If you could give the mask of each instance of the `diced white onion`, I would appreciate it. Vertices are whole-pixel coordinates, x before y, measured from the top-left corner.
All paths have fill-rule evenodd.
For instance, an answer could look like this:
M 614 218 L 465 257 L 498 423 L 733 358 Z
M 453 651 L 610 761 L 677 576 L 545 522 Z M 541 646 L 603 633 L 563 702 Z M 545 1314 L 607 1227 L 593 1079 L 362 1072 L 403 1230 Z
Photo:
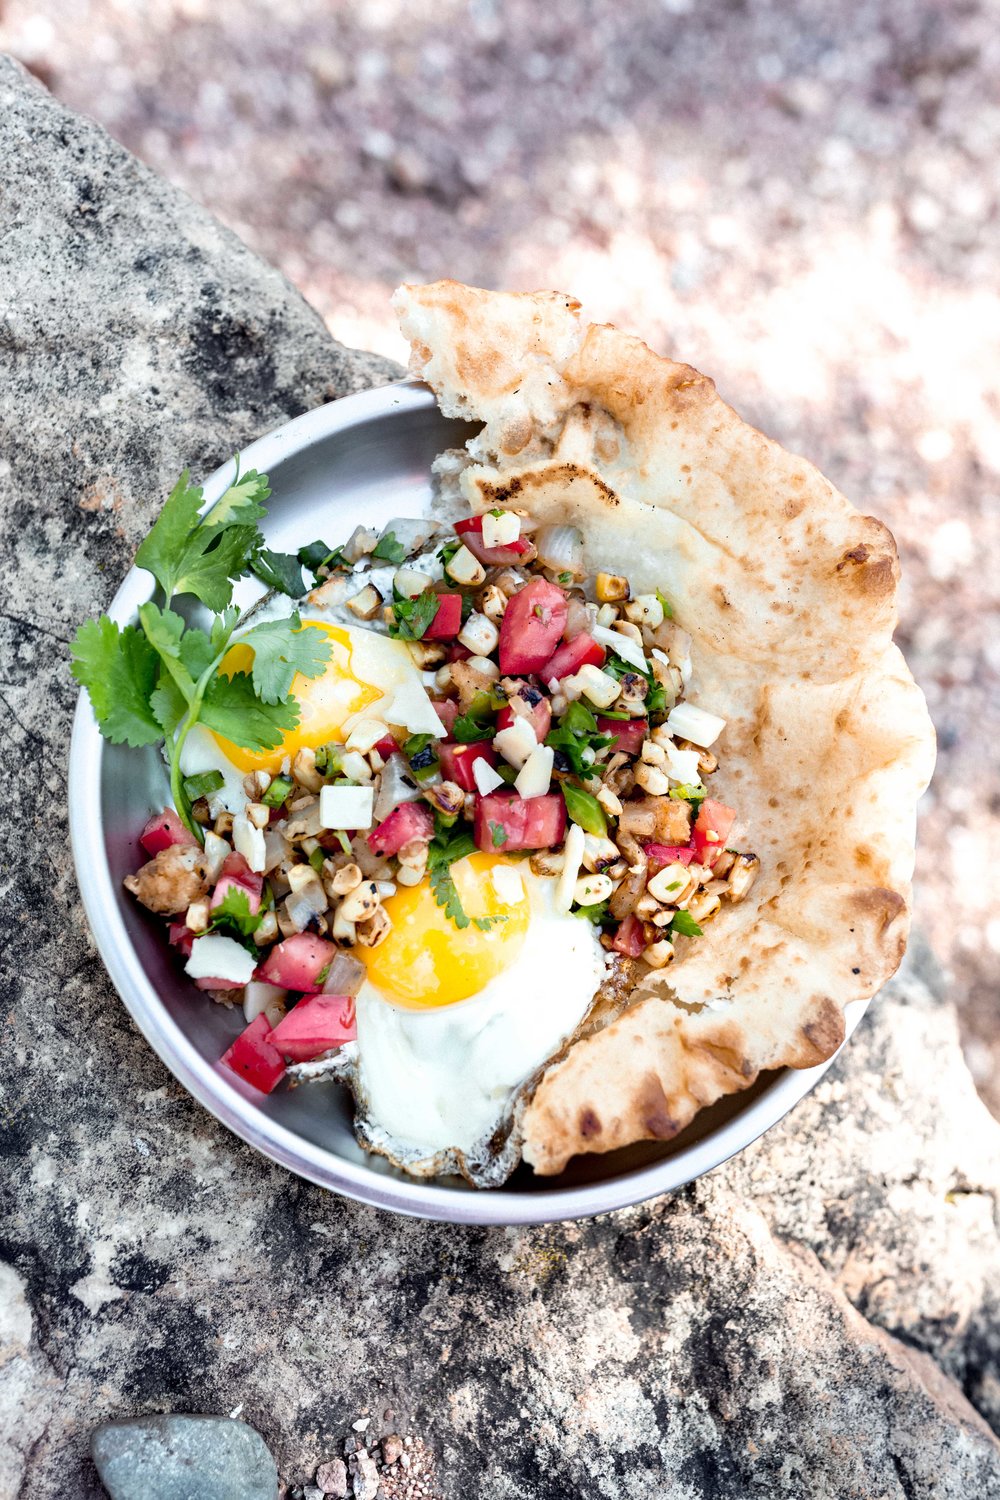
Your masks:
M 217 934 L 211 934 L 194 940 L 190 955 L 185 965 L 185 972 L 192 978 L 215 978 L 226 981 L 233 986 L 245 985 L 252 977 L 257 964 L 257 959 L 233 938 Z
M 474 586 L 480 583 L 485 579 L 486 573 L 485 569 L 463 543 L 459 548 L 447 565 L 445 571 L 454 581 L 462 585 Z
M 641 644 L 630 637 L 600 625 L 595 625 L 591 633 L 597 642 L 643 673 L 648 672 L 648 664 Z
M 508 763 L 520 769 L 538 744 L 534 730 L 529 721 L 520 716 L 515 716 L 511 725 L 494 736 L 493 744 Z
M 667 727 L 674 735 L 703 747 L 711 746 L 725 727 L 726 720 L 687 702 L 681 702 L 671 710 L 666 721 Z
M 327 975 L 323 985 L 323 993 L 347 996 L 353 996 L 357 994 L 364 980 L 366 971 L 363 964 L 352 955 L 344 952 L 338 952 L 331 961 Z
M 320 793 L 320 820 L 322 827 L 329 829 L 363 829 L 372 827 L 373 817 L 374 791 L 371 786 L 324 786 Z
M 469 617 L 458 636 L 458 641 L 476 656 L 488 657 L 498 644 L 499 634 L 496 625 L 483 614 L 474 611 Z
M 350 750 L 341 757 L 340 767 L 344 776 L 356 783 L 365 783 L 372 781 L 372 769 L 361 754 L 355 750 Z
M 556 572 L 567 571 L 580 578 L 584 572 L 584 555 L 582 534 L 576 527 L 568 525 L 548 525 L 540 528 L 533 537 L 539 560 L 544 566 Z
M 421 790 L 407 773 L 405 759 L 400 755 L 391 755 L 382 773 L 380 788 L 374 806 L 374 820 L 380 824 L 400 803 L 416 801 L 421 795 Z
M 574 822 L 569 828 L 563 851 L 563 868 L 560 874 L 556 891 L 555 904 L 558 910 L 569 911 L 572 904 L 576 882 L 580 871 L 584 849 L 584 830 Z
M 257 980 L 251 980 L 247 985 L 244 993 L 243 1008 L 245 1019 L 249 1023 L 256 1019 L 258 1015 L 271 1011 L 273 1007 L 281 1005 L 282 1011 L 287 993 L 285 989 Z
M 291 849 L 283 833 L 272 827 L 264 831 L 265 847 L 265 863 L 264 872 L 268 873 L 281 863 L 290 854 Z
M 514 784 L 518 793 L 525 799 L 542 796 L 548 794 L 554 761 L 554 749 L 537 743 L 519 772 Z
M 514 906 L 524 899 L 524 888 L 522 878 L 518 870 L 512 866 L 499 864 L 494 866 L 491 875 L 491 879 L 497 897 L 503 905 Z
M 492 658 L 478 655 L 472 655 L 467 660 L 468 666 L 494 681 L 499 679 L 500 673 L 498 665 Z
M 266 862 L 266 849 L 263 831 L 254 826 L 244 814 L 237 814 L 233 820 L 232 836 L 234 849 L 243 856 L 251 870 L 257 873 L 263 873 Z
M 478 757 L 473 761 L 472 772 L 477 789 L 481 795 L 488 795 L 493 791 L 504 784 L 503 779 L 484 757 Z

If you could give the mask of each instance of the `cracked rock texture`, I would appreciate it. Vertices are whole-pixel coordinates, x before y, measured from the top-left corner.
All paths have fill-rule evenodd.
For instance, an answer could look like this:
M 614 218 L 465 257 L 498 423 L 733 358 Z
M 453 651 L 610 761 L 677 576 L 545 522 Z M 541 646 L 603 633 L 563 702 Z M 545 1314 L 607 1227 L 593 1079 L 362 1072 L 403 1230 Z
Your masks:
M 720 1500 L 801 1496 L 847 1500 L 967 1500 L 1000 1496 L 1000 1130 L 976 1096 L 932 959 L 919 947 L 877 1003 L 845 1056 L 788 1121 L 733 1162 L 680 1194 L 589 1223 L 514 1231 L 429 1225 L 389 1217 L 324 1194 L 255 1156 L 184 1095 L 134 1029 L 94 954 L 70 872 L 64 804 L 66 750 L 75 695 L 64 648 L 78 621 L 108 603 L 171 480 L 185 463 L 204 473 L 251 436 L 318 402 L 389 376 L 390 366 L 336 345 L 292 288 L 207 216 L 8 64 L 0 64 L 0 160 L 16 164 L 0 187 L 0 474 L 4 507 L 1 712 L 11 817 L 3 823 L 3 1202 L 0 1217 L 0 1498 L 100 1495 L 86 1449 L 92 1425 L 106 1417 L 174 1410 L 240 1415 L 266 1437 L 286 1482 L 304 1484 L 370 1413 L 369 1432 L 400 1431 L 432 1497 Z M 409 1496 L 404 1470 L 382 1481 L 385 1495 Z

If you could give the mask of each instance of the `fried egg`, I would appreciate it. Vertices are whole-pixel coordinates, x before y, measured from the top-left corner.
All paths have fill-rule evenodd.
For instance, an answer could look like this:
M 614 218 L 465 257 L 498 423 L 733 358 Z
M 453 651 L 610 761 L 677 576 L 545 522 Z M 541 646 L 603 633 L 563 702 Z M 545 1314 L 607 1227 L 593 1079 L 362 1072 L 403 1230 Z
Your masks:
M 317 748 L 331 741 L 344 742 L 356 722 L 367 715 L 385 720 L 396 693 L 416 688 L 423 694 L 423 680 L 404 643 L 361 627 L 335 623 L 303 607 L 303 629 L 319 631 L 330 646 L 330 658 L 322 675 L 310 679 L 296 673 L 290 690 L 299 703 L 300 721 L 272 750 L 250 751 L 199 725 L 192 730 L 182 752 L 181 767 L 185 777 L 215 769 L 223 775 L 224 785 L 216 795 L 219 806 L 233 813 L 242 810 L 247 800 L 242 785 L 243 776 L 256 770 L 277 774 L 286 758 L 293 761 L 300 748 Z M 230 672 L 249 671 L 252 661 L 252 649 L 236 641 L 223 661 L 223 669 Z
M 437 904 L 429 884 L 400 889 L 384 903 L 393 925 L 388 937 L 374 950 L 356 950 L 368 970 L 357 999 L 358 1063 L 356 1089 L 367 1141 L 412 1171 L 414 1161 L 454 1152 L 488 1162 L 491 1140 L 510 1114 L 520 1089 L 578 1026 L 606 975 L 606 956 L 590 923 L 555 908 L 556 880 L 533 876 L 525 863 L 477 852 L 451 867 L 470 925 L 460 929 Z M 496 919 L 484 932 L 475 918 Z

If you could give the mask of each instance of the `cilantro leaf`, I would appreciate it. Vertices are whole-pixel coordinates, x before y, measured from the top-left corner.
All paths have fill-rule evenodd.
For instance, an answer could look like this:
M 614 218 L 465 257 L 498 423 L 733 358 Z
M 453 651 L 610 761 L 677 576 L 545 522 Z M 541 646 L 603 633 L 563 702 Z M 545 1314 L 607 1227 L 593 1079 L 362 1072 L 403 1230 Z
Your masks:
M 203 490 L 189 483 L 189 471 L 183 471 L 154 526 L 136 553 L 136 564 L 152 572 L 169 601 L 175 594 L 191 593 L 217 613 L 231 603 L 233 581 L 244 572 L 258 534 L 255 525 L 242 520 L 251 515 L 254 522 L 262 513 L 253 493 L 231 486 L 203 522 L 198 516 Z M 221 508 L 223 520 L 214 519 Z
M 446 568 L 463 544 L 460 539 L 456 537 L 446 542 L 439 550 L 437 554 L 438 558 Z
M 450 865 L 475 851 L 476 845 L 472 835 L 464 832 L 454 834 L 437 822 L 437 831 L 429 846 L 428 855 L 428 877 L 436 904 L 443 908 L 447 917 L 462 931 L 469 926 L 470 920 L 465 911 L 450 871 Z
M 437 614 L 440 606 L 439 596 L 431 589 L 427 589 L 413 600 L 398 596 L 394 598 L 392 607 L 395 618 L 389 629 L 389 634 L 395 638 L 406 640 L 421 640 Z
M 471 743 L 493 739 L 495 731 L 495 724 L 480 724 L 469 712 L 456 717 L 451 733 L 451 738 L 460 743 Z
M 261 546 L 254 554 L 251 564 L 251 569 L 258 578 L 270 587 L 296 599 L 300 598 L 306 591 L 298 558 L 291 554 L 274 552 Z
M 687 911 L 678 910 L 674 915 L 670 925 L 670 932 L 690 937 L 699 937 L 704 933 L 702 928 Z
M 297 672 L 308 678 L 319 677 L 330 659 L 331 649 L 329 641 L 324 632 L 311 626 L 303 627 L 298 612 L 284 619 L 268 621 L 254 627 L 238 638 L 238 644 L 253 648 L 252 678 L 255 692 L 265 704 L 278 704 L 288 696 L 294 676 Z
M 126 743 L 134 748 L 155 743 L 163 738 L 163 732 L 150 701 L 157 682 L 160 658 L 139 630 L 129 625 L 122 632 L 106 615 L 99 620 L 84 622 L 77 632 L 73 645 L 72 672 L 77 681 L 87 688 L 102 734 L 113 743 Z
M 247 892 L 234 884 L 229 884 L 221 902 L 211 910 L 211 929 L 224 928 L 239 940 L 250 939 L 260 925 L 264 914 L 262 909 L 255 913 L 251 913 Z M 248 941 L 243 944 L 252 952 L 256 951 L 255 946 Z
M 297 553 L 298 561 L 317 575 L 321 568 L 335 568 L 349 566 L 343 556 L 342 545 L 332 549 L 324 542 L 318 540 L 299 549 Z
M 175 485 L 154 525 L 136 553 L 135 564 L 152 572 L 168 599 L 175 592 L 174 581 L 176 574 L 177 560 L 181 558 L 191 533 L 199 525 L 199 512 L 202 500 L 202 488 L 189 484 L 189 470 L 185 469 Z
M 406 556 L 406 549 L 398 540 L 391 529 L 382 534 L 372 553 L 373 559 L 386 562 L 395 566 L 400 564 Z
M 207 684 L 201 708 L 200 722 L 241 748 L 259 750 L 276 748 L 286 733 L 299 724 L 299 705 L 293 697 L 272 706 L 261 701 L 254 692 L 252 677 L 244 673 L 236 673 L 232 677 L 216 676 Z
M 251 470 L 241 476 L 238 476 L 205 516 L 202 525 L 213 528 L 219 528 L 237 523 L 244 525 L 255 523 L 264 517 L 266 513 L 262 503 L 271 493 L 268 476 L 259 474 L 256 470 Z
M 167 669 L 162 667 L 155 691 L 151 694 L 150 703 L 152 711 L 168 742 L 175 732 L 188 709 L 188 702 Z

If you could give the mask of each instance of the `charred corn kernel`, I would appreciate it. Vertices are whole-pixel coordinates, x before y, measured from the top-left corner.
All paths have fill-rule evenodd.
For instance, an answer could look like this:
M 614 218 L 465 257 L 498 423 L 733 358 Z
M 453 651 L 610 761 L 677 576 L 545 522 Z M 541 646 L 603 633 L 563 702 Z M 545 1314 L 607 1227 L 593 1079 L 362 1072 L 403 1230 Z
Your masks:
M 444 660 L 447 653 L 443 644 L 435 642 L 427 642 L 422 641 L 410 641 L 405 643 L 412 660 L 422 670 L 428 670 L 438 667 Z
M 600 605 L 597 612 L 596 621 L 597 625 L 603 628 L 610 629 L 615 623 L 618 618 L 618 608 L 614 605 L 609 603 L 605 603 Z
M 700 892 L 688 900 L 687 909 L 690 915 L 699 925 L 703 925 L 713 918 L 721 908 L 721 899 L 706 892 Z
M 480 603 L 482 614 L 496 625 L 502 620 L 507 604 L 507 598 L 499 588 L 491 584 L 484 591 Z
M 346 742 L 347 751 L 355 751 L 364 754 L 371 750 L 375 744 L 389 734 L 388 726 L 382 721 L 372 718 L 367 718 L 360 721 L 352 730 Z
M 361 883 L 344 897 L 338 909 L 338 915 L 351 922 L 365 921 L 371 917 L 379 906 L 380 900 L 376 882 L 368 880 Z
M 376 947 L 388 937 L 392 924 L 387 912 L 380 906 L 369 919 L 356 923 L 356 941 L 358 945 L 368 947 Z
M 595 590 L 596 596 L 599 603 L 613 603 L 628 600 L 630 592 L 628 580 L 620 575 L 613 575 L 599 571 L 596 577 Z
M 361 884 L 363 878 L 362 871 L 356 863 L 351 863 L 336 871 L 330 881 L 330 887 L 335 894 L 345 896 Z
M 267 827 L 270 820 L 270 810 L 260 802 L 249 802 L 245 810 L 246 816 L 250 823 L 259 830 Z
M 563 853 L 538 852 L 531 855 L 529 861 L 529 867 L 534 875 L 541 876 L 555 876 L 561 873 L 564 863 Z
M 297 782 L 311 792 L 318 792 L 323 784 L 323 779 L 316 769 L 316 754 L 313 748 L 304 746 L 296 753 L 293 764 L 293 774 Z
M 408 887 L 418 885 L 424 878 L 425 870 L 401 864 L 396 876 L 398 884 Z
M 584 840 L 583 863 L 586 869 L 592 872 L 607 872 L 609 866 L 613 865 L 619 858 L 619 851 L 613 841 L 608 838 L 587 833 Z
M 210 908 L 207 900 L 199 900 L 190 904 L 186 911 L 185 924 L 190 931 L 203 932 L 208 928 Z
M 666 765 L 667 758 L 664 748 L 653 739 L 647 739 L 642 745 L 640 757 L 641 761 L 652 766 L 661 768 Z
M 664 796 L 668 794 L 670 787 L 668 777 L 660 770 L 643 762 L 639 762 L 635 769 L 635 782 L 651 796 Z
M 593 905 L 604 901 L 610 896 L 614 888 L 614 884 L 609 877 L 603 874 L 592 873 L 578 878 L 574 886 L 573 899 L 576 905 Z
M 613 627 L 615 633 L 625 638 L 633 641 L 637 644 L 642 645 L 642 633 L 640 628 L 631 622 L 623 620 L 618 620 Z
M 610 787 L 602 784 L 595 794 L 597 800 L 608 815 L 618 818 L 622 811 L 622 804 L 620 799 Z
M 473 655 L 468 658 L 466 664 L 492 681 L 498 680 L 500 674 L 499 667 L 493 660 L 488 657 L 480 655 Z
M 272 910 L 264 914 L 253 935 L 255 943 L 259 946 L 264 946 L 270 944 L 278 937 L 278 925 L 276 915 Z
M 728 893 L 731 901 L 739 902 L 747 895 L 759 872 L 760 860 L 754 853 L 736 855 L 728 880 Z
M 717 878 L 725 879 L 733 869 L 737 856 L 733 851 L 724 849 L 715 860 L 713 867 L 713 875 Z
M 633 601 L 625 605 L 625 615 L 634 625 L 645 626 L 653 630 L 657 629 L 664 621 L 664 612 L 661 602 L 655 594 L 642 594 L 636 596 Z
M 669 865 L 650 878 L 647 884 L 647 891 L 659 902 L 676 906 L 694 886 L 687 867 L 678 862 Z
M 435 675 L 435 687 L 438 692 L 446 692 L 452 684 L 452 679 L 451 664 L 446 664 L 439 669 Z
M 265 771 L 255 771 L 243 778 L 243 789 L 249 801 L 259 801 L 270 786 L 272 779 L 271 775 Z
M 342 909 L 338 909 L 335 914 L 332 926 L 332 936 L 338 943 L 353 945 L 356 940 L 356 927 L 354 922 L 343 915 Z
M 215 820 L 214 827 L 214 831 L 216 835 L 223 837 L 231 833 L 233 825 L 233 814 L 227 811 L 224 811 L 219 813 Z
M 672 943 L 666 939 L 661 939 L 645 949 L 642 956 L 645 961 L 651 968 L 658 969 L 664 967 L 669 963 L 675 953 Z

